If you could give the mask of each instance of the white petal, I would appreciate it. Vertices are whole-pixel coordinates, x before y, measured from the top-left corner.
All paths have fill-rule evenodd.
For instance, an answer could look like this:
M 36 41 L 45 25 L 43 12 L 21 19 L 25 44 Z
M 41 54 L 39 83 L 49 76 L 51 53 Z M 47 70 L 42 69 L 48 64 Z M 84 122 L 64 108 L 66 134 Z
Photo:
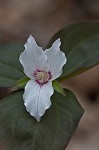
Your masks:
M 21 53 L 20 57 L 20 61 L 23 66 L 25 74 L 30 78 L 33 78 L 33 72 L 35 69 L 39 69 L 42 68 L 42 67 L 45 63 L 47 58 L 46 57 L 44 54 L 44 52 L 41 47 L 38 46 L 34 38 L 30 35 L 30 36 L 27 41 L 25 45 L 24 44 L 25 48 L 25 49 L 23 53 Z
M 53 43 L 52 47 L 48 49 L 45 51 L 45 55 L 47 56 L 47 65 L 49 69 L 50 73 L 51 71 L 52 76 L 52 80 L 53 80 L 59 77 L 62 73 L 62 68 L 64 64 L 65 64 L 67 60 L 65 55 L 61 50 L 60 52 L 60 48 L 61 42 L 59 38 L 58 40 L 57 40 Z
M 32 80 L 28 81 L 28 82 L 25 87 L 25 91 L 23 96 L 24 102 L 25 107 L 26 105 L 26 110 L 33 116 L 35 117 L 37 121 L 40 121 L 40 117 L 43 115 L 44 115 L 46 109 L 48 109 L 51 105 L 51 103 L 50 98 L 53 93 L 53 91 L 52 82 L 49 82 L 45 84 L 40 87 L 41 86 L 34 81 L 35 80 Z

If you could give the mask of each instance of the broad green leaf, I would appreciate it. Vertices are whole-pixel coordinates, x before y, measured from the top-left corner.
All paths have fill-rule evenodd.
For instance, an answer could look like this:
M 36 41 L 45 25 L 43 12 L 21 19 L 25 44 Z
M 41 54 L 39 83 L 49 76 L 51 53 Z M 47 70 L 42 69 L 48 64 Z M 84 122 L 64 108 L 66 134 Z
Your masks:
M 68 143 L 71 137 L 75 131 L 78 125 L 78 123 L 83 113 L 83 110 L 80 105 L 77 101 L 75 97 L 70 91 L 66 91 L 67 95 L 63 96 L 57 93 L 54 94 L 51 99 L 52 99 L 52 106 L 46 112 L 39 123 L 31 116 L 29 114 L 25 109 L 25 107 L 23 104 L 23 100 L 22 96 L 23 92 L 22 91 L 18 91 L 11 94 L 0 102 L 0 145 L 2 145 L 3 146 L 5 150 L 64 150 Z
M 23 51 L 24 47 L 24 43 L 11 43 L 13 44 L 0 45 L 0 87 L 13 86 L 11 85 L 15 84 L 16 81 L 25 76 L 23 72 L 23 70 L 22 66 L 19 61 L 19 56 L 22 51 Z
M 63 69 L 63 73 L 61 77 L 66 79 L 76 75 L 89 69 L 99 63 L 99 22 L 80 22 L 82 23 L 78 23 L 70 25 L 56 33 L 51 40 L 48 45 L 49 48 L 55 40 L 59 38 L 60 38 L 62 43 L 61 46 L 61 50 L 65 52 L 67 59 L 67 63 L 64 67 Z

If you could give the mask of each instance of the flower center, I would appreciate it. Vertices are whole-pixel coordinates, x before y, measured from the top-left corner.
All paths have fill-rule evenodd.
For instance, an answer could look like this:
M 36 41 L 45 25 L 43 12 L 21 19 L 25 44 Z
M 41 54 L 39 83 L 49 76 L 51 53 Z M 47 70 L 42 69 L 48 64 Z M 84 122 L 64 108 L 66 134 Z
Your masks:
M 34 70 L 33 76 L 35 77 L 35 81 L 40 84 L 42 85 L 43 84 L 47 83 L 51 78 L 51 73 L 44 70 L 36 70 L 35 72 Z

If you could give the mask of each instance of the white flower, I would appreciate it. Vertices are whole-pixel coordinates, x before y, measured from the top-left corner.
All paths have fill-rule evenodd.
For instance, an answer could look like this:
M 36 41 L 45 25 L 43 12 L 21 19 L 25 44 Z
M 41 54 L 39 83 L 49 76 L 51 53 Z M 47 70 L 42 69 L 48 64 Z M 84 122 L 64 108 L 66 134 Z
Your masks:
M 35 117 L 37 121 L 40 121 L 40 117 L 44 115 L 46 109 L 48 109 L 51 105 L 51 103 L 50 98 L 54 91 L 53 87 L 52 86 L 52 81 L 57 78 L 62 74 L 62 68 L 64 64 L 65 64 L 67 60 L 64 53 L 61 50 L 60 52 L 60 47 L 61 43 L 60 39 L 56 40 L 53 44 L 52 47 L 43 51 L 42 48 L 37 45 L 35 39 L 30 35 L 25 45 L 25 49 L 23 53 L 21 53 L 20 57 L 20 61 L 23 66 L 24 70 L 24 72 L 30 79 L 27 83 L 25 87 L 25 91 L 23 95 L 24 103 L 25 107 L 26 105 L 26 110 L 33 116 Z

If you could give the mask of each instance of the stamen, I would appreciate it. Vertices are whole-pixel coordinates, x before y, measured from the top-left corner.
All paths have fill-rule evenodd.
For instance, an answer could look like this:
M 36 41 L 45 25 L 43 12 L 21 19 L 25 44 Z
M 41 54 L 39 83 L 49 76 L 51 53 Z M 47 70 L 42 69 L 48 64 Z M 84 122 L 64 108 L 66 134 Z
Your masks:
M 36 70 L 35 72 L 34 70 L 33 76 L 35 77 L 35 81 L 39 84 L 42 85 L 46 83 L 51 79 L 51 75 L 50 71 L 48 72 L 44 70 Z

